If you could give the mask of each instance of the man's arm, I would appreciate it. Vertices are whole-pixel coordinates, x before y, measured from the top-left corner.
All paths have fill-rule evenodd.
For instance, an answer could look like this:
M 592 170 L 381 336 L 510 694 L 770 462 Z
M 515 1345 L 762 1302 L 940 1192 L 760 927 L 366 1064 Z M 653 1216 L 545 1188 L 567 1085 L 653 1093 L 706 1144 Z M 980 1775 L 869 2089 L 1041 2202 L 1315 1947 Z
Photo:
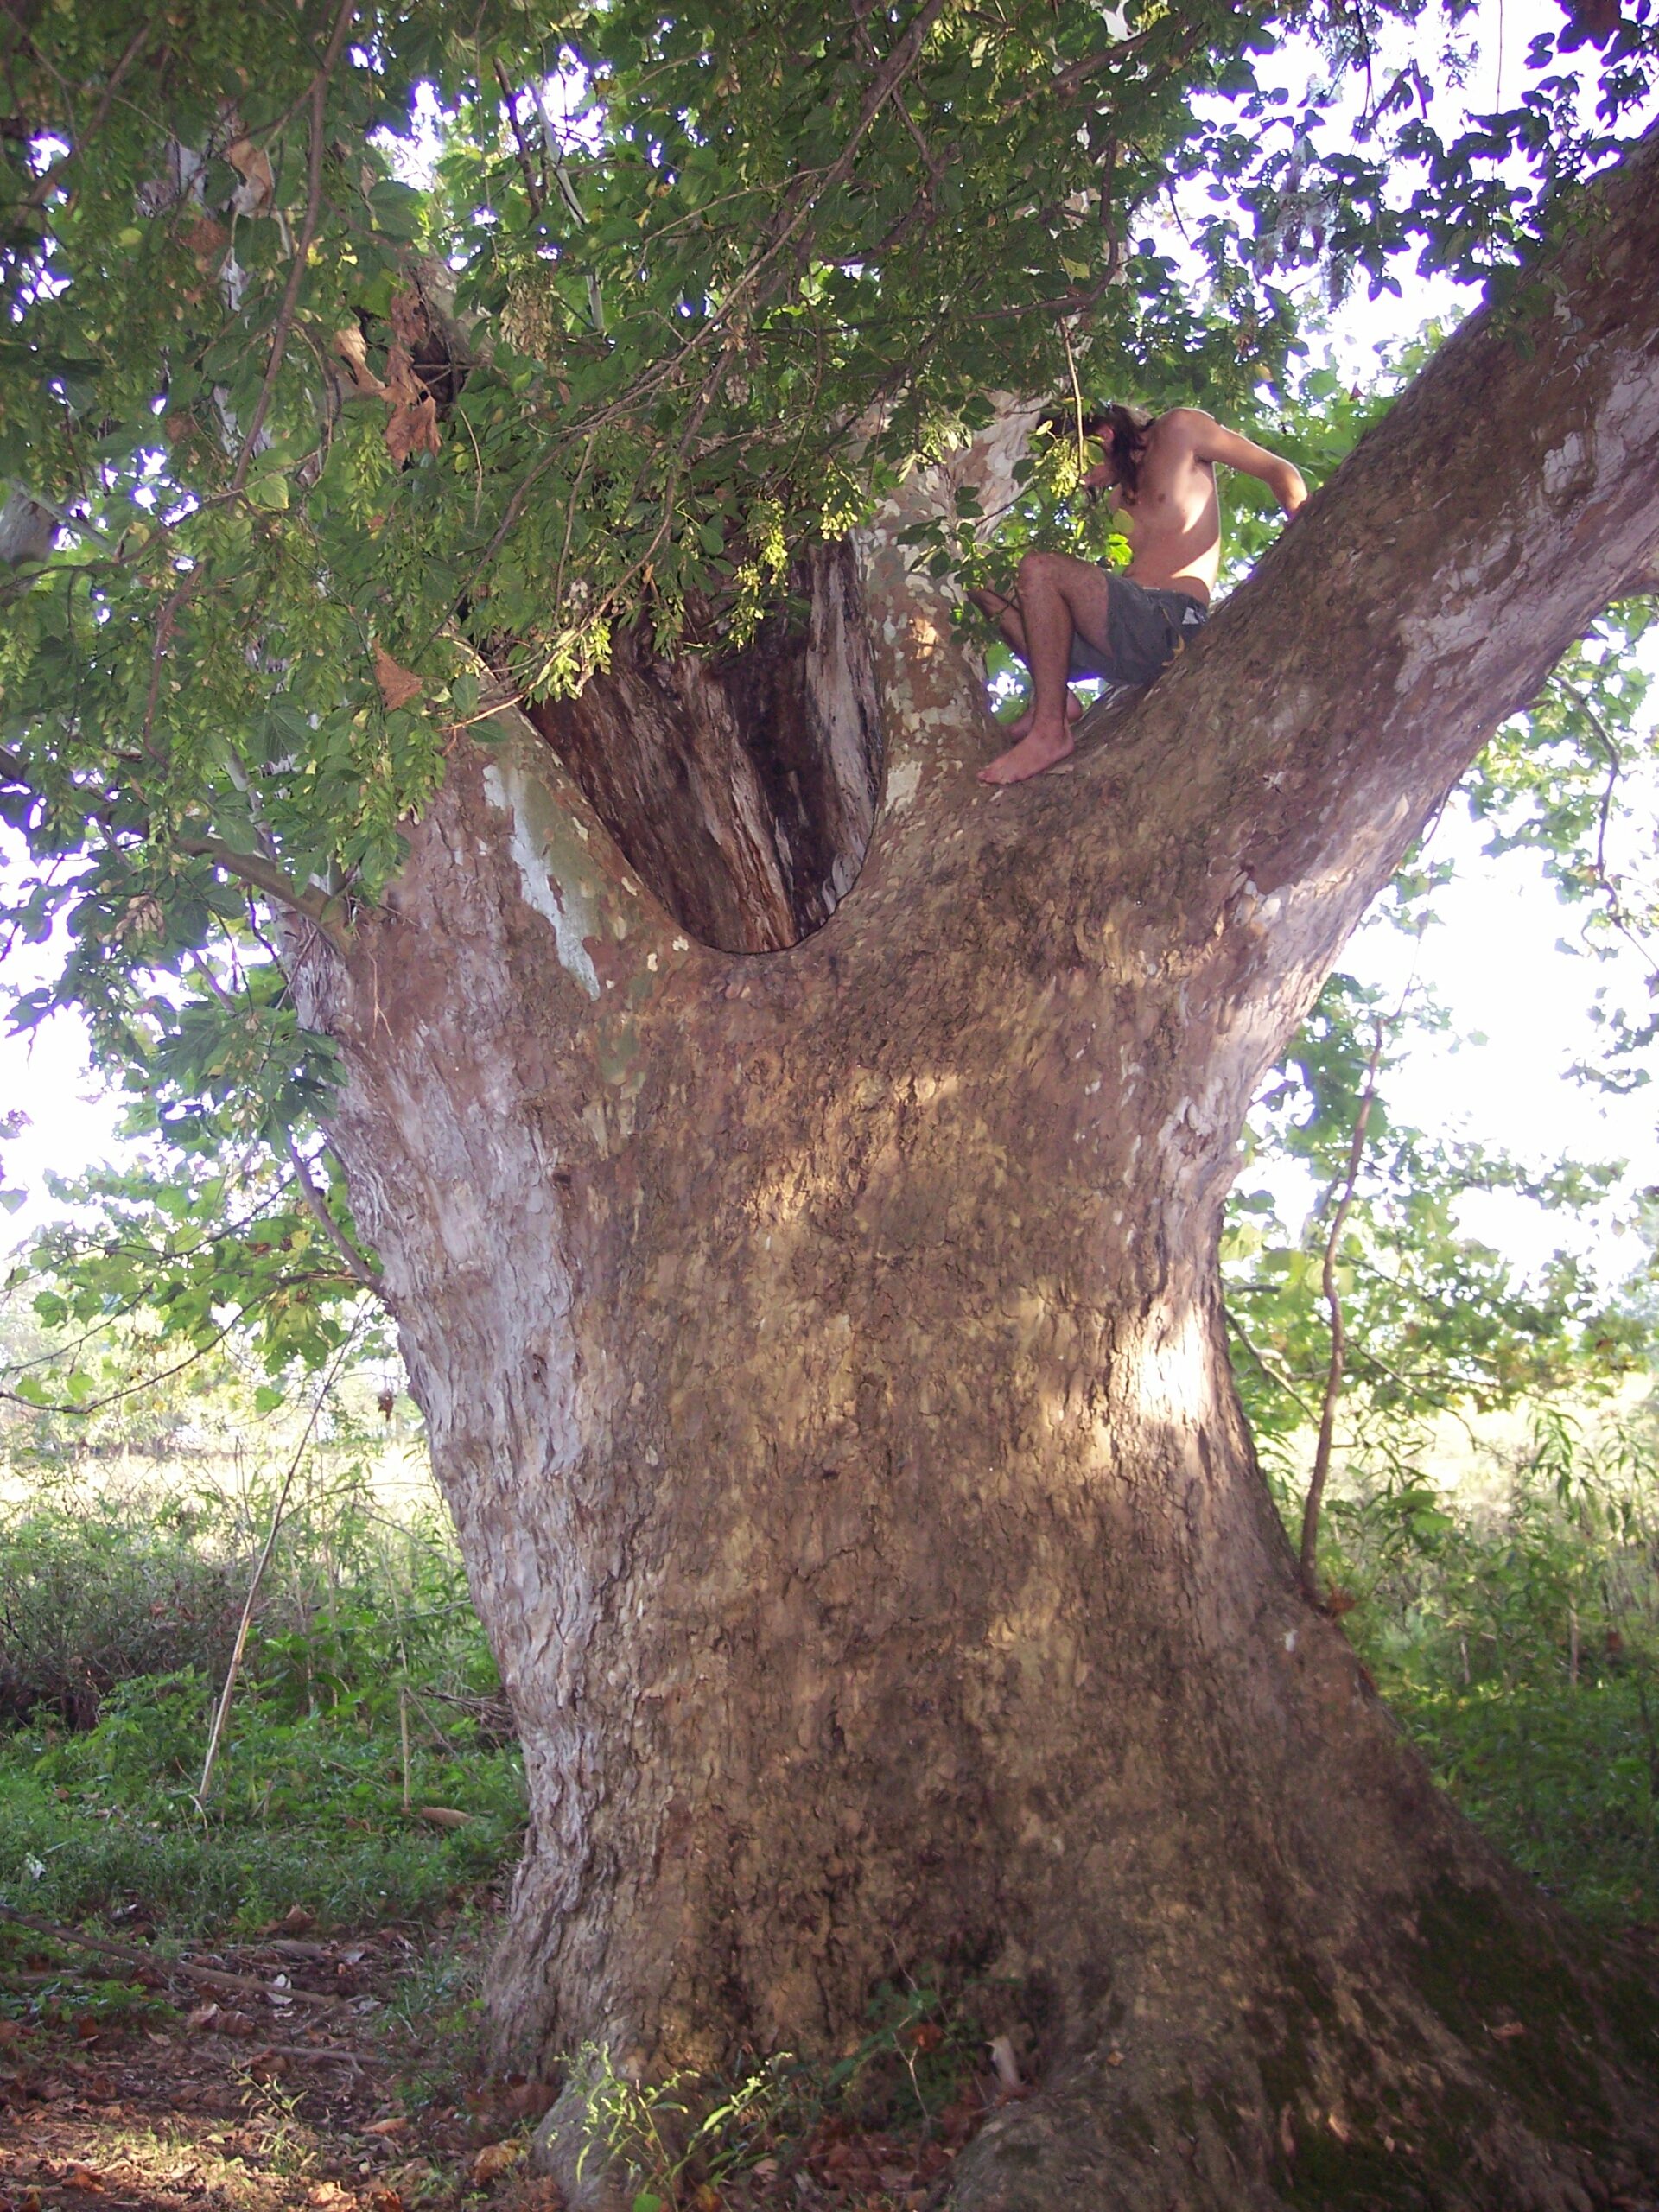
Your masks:
M 1292 462 L 1220 424 L 1202 410 L 1182 409 L 1183 428 L 1190 428 L 1191 449 L 1196 460 L 1225 465 L 1250 475 L 1267 485 L 1287 517 L 1295 515 L 1306 500 L 1308 493 L 1303 478 Z

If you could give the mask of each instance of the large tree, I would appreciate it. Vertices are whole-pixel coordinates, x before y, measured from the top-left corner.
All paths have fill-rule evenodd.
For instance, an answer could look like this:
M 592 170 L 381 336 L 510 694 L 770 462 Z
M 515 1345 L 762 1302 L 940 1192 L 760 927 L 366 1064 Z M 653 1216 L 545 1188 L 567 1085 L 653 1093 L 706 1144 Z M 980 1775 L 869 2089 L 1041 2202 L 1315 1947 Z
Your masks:
M 505 7 L 454 34 L 435 13 L 141 16 L 115 2 L 66 17 L 22 8 L 11 45 L 16 388 L 6 773 L 78 943 L 65 987 L 171 1098 L 237 1096 L 268 1130 L 304 1110 L 333 1053 L 327 1125 L 391 1306 L 525 1746 L 533 1823 L 492 1995 L 501 2036 L 544 2056 L 601 2045 L 631 2071 L 840 2041 L 881 1975 L 925 1961 L 1008 1985 L 1040 2052 L 1039 2092 L 988 2125 L 957 2177 L 976 2207 L 1401 2203 L 1580 2206 L 1656 2173 L 1650 1994 L 1509 1872 L 1435 1793 L 1300 1580 L 1255 1465 L 1227 1366 L 1215 1250 L 1244 1110 L 1358 918 L 1454 779 L 1607 603 L 1649 578 L 1659 528 L 1659 139 L 1599 172 L 1552 53 L 1515 111 L 1456 149 L 1405 133 L 1427 165 L 1408 207 L 1357 153 L 1321 175 L 1308 119 L 1281 142 L 1247 57 L 1275 35 L 1250 10 L 854 10 L 842 26 L 734 7 L 705 21 L 621 5 L 540 31 Z M 1146 696 L 1101 713 L 1065 771 L 995 796 L 972 779 L 987 734 L 938 549 L 1033 492 L 1024 457 L 1043 404 L 1078 376 L 1247 405 L 1294 336 L 1274 264 L 1300 251 L 1387 273 L 1403 239 L 1497 270 L 1494 302 L 1456 335 L 1177 666 Z M 1225 200 L 1179 288 L 1141 213 L 1178 172 L 1208 164 Z M 251 889 L 280 920 L 279 959 L 231 978 L 204 952 Z M 1641 97 L 1650 39 L 1598 13 L 1608 123 Z M 438 87 L 435 181 L 385 174 L 413 83 Z M 1389 25 L 1341 10 L 1303 27 L 1350 49 Z M 575 2075 L 551 2155 L 569 2168 L 583 2087 Z M 1537 197 L 1492 155 L 1533 150 Z

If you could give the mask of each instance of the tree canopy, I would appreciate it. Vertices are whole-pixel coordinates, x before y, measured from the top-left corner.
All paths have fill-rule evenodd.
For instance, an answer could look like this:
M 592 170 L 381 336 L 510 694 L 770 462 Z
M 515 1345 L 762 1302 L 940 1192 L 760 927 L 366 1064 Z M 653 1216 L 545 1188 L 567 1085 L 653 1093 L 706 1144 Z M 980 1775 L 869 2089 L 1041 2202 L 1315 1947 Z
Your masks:
M 326 1158 L 283 1192 L 260 1162 L 312 1125 L 332 1079 L 330 1048 L 302 1030 L 268 938 L 267 901 L 338 931 L 389 879 L 458 726 L 477 729 L 504 683 L 531 698 L 576 689 L 632 622 L 664 650 L 734 651 L 788 594 L 798 550 L 856 525 L 903 472 L 983 423 L 997 392 L 1052 397 L 1061 416 L 1009 514 L 945 518 L 916 556 L 944 568 L 1100 528 L 1077 504 L 1067 396 L 1194 402 L 1261 423 L 1321 475 L 1382 404 L 1311 355 L 1321 313 L 1356 286 L 1377 294 L 1442 271 L 1535 313 L 1523 258 L 1645 115 L 1659 42 L 1649 3 L 1552 14 L 1488 109 L 1474 93 L 1475 13 L 1465 6 L 920 5 L 902 9 L 579 7 L 557 16 L 492 0 L 463 20 L 435 5 L 243 11 L 106 1 L 62 10 L 22 5 L 0 31 L 4 541 L 0 808 L 34 856 L 7 925 L 32 938 L 65 924 L 72 950 L 60 982 L 24 995 L 16 1018 L 78 1004 L 135 1103 L 186 1154 L 105 1194 L 125 1222 L 92 1263 L 72 1254 L 68 1320 L 118 1310 L 158 1266 L 172 1284 L 169 1324 L 198 1338 L 220 1325 L 231 1274 L 262 1319 L 270 1358 L 327 1356 L 329 1307 L 372 1281 Z M 1618 653 L 1592 653 L 1487 757 L 1475 796 L 1503 838 L 1541 843 L 1565 891 L 1639 934 L 1645 894 L 1609 880 L 1605 827 L 1640 690 Z M 246 1194 L 247 1223 L 225 1217 L 226 1157 Z

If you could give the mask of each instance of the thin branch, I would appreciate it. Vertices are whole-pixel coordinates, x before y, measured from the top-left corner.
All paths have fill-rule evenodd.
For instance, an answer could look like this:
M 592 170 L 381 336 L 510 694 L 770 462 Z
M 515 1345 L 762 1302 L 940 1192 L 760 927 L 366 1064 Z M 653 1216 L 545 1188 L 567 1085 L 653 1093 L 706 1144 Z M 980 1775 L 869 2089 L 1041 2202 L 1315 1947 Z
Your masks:
M 1313 1466 L 1303 1515 L 1300 1550 L 1300 1576 L 1308 1595 L 1317 1602 L 1317 1544 L 1320 1510 L 1331 1463 L 1336 1414 L 1343 1381 L 1346 1346 L 1344 1313 L 1337 1275 L 1337 1259 L 1341 1236 L 1356 1193 L 1384 1042 L 1384 1027 L 1378 1018 L 1363 1090 L 1356 1116 L 1344 1179 L 1325 1242 L 1321 1284 L 1330 1315 L 1331 1349 Z
M 323 1194 L 311 1176 L 309 1166 L 289 1133 L 284 1140 L 301 1192 L 315 1219 L 340 1254 L 353 1278 L 385 1304 L 388 1302 L 384 1279 L 359 1254 L 331 1214 Z
M 312 922 L 337 949 L 342 949 L 346 939 L 337 912 L 338 900 L 312 887 L 301 887 L 286 872 L 262 855 L 245 853 L 218 836 L 200 835 L 173 840 L 175 849 L 191 856 L 207 859 L 228 874 L 247 883 Z
M 1612 805 L 1623 765 L 1619 748 L 1588 697 L 1566 677 L 1557 677 L 1561 688 L 1577 704 L 1606 754 L 1610 769 L 1599 804 L 1593 874 L 1595 882 L 1607 900 L 1610 919 L 1647 964 L 1651 975 L 1659 975 L 1659 967 L 1624 907 L 1616 885 L 1605 868 L 1605 847 Z
M 65 1402 L 43 1403 L 0 1386 L 0 1398 L 23 1407 L 31 1413 L 85 1417 L 121 1400 L 154 1388 L 190 1368 L 215 1350 L 240 1322 L 280 1286 L 273 1285 L 260 1299 L 239 1308 L 234 1319 L 215 1332 L 206 1344 L 194 1348 L 187 1357 L 169 1368 L 80 1403 Z
M 193 566 L 174 590 L 158 617 L 152 647 L 151 664 L 140 740 L 144 752 L 153 757 L 151 741 L 159 698 L 162 667 L 180 614 L 199 581 L 200 569 Z
M 85 133 L 70 152 L 48 168 L 21 202 L 24 207 L 37 208 L 45 204 L 66 168 L 82 154 L 101 130 L 122 81 L 137 59 L 155 29 L 155 17 L 149 18 L 139 27 L 112 72 Z
M 495 76 L 501 90 L 508 119 L 514 140 L 527 196 L 533 215 L 539 218 L 544 203 L 543 194 L 531 166 L 528 144 L 518 116 L 515 95 L 505 67 L 498 57 L 493 65 Z
M 275 390 L 321 216 L 327 94 L 350 22 L 355 0 L 340 0 L 329 43 L 311 86 L 306 213 L 295 247 L 289 277 L 272 330 L 270 354 L 238 461 L 231 480 L 230 490 L 238 493 L 245 486 Z
M 21 1406 L 31 1414 L 85 1418 L 119 1401 L 160 1386 L 207 1357 L 237 1329 L 280 1291 L 311 1284 L 340 1282 L 340 1274 L 314 1268 L 283 1275 L 238 1308 L 229 1322 L 174 1365 L 84 1402 L 41 1402 L 0 1385 L 0 1400 Z M 121 1319 L 136 1309 L 140 1299 L 136 1298 L 107 1319 Z M 6 1370 L 16 1374 L 41 1362 L 33 1360 Z M 95 1332 L 88 1331 L 74 1343 L 80 1344 Z
M 198 1811 L 204 1814 L 218 1754 L 228 1719 L 258 1592 L 279 1532 L 291 1487 L 310 1440 L 323 1405 L 359 1333 L 359 1320 L 347 1335 L 315 1394 L 311 1411 L 279 1491 L 265 1541 L 254 1567 L 243 1606 L 221 1694 L 217 1703 L 207 1746 L 201 1776 L 194 1800 Z
M 1248 1333 L 1230 1306 L 1223 1307 L 1226 1324 L 1266 1377 L 1287 1395 L 1309 1421 L 1313 1418 L 1312 1410 L 1288 1373 L 1281 1365 L 1270 1361 Z
M 1034 100 L 1065 97 L 1090 78 L 1144 46 L 1152 34 L 1147 29 L 1096 53 L 1068 67 L 1006 105 L 1002 114 L 1008 117 Z
M 539 81 L 533 78 L 529 89 L 542 126 L 544 148 L 562 199 L 568 212 L 577 223 L 586 226 L 587 217 L 557 140 Z M 596 276 L 589 270 L 584 274 L 590 321 L 597 335 L 605 337 L 607 326 L 601 291 Z
M 942 182 L 942 168 L 912 114 L 900 92 L 895 90 L 892 96 L 892 102 L 919 155 L 929 178 L 927 197 L 931 200 Z M 879 66 L 880 55 L 863 22 L 856 23 L 855 35 L 868 66 Z

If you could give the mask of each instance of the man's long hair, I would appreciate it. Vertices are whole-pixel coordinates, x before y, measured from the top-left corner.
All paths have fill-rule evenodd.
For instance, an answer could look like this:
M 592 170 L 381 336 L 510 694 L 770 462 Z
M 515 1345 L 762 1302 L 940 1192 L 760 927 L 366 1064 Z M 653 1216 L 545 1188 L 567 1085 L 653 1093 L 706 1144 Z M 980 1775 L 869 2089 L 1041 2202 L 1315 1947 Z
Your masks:
M 1096 439 L 1106 447 L 1119 488 L 1126 498 L 1133 499 L 1139 491 L 1139 469 L 1154 417 L 1147 410 L 1138 406 L 1116 404 L 1099 409 L 1085 410 L 1080 425 L 1084 436 Z
M 1107 448 L 1119 489 L 1131 500 L 1137 495 L 1139 468 L 1154 416 L 1149 410 L 1134 404 L 1114 404 L 1103 407 L 1084 407 L 1080 413 L 1075 404 L 1061 404 L 1043 417 L 1042 427 L 1057 437 L 1081 436 L 1098 441 Z

